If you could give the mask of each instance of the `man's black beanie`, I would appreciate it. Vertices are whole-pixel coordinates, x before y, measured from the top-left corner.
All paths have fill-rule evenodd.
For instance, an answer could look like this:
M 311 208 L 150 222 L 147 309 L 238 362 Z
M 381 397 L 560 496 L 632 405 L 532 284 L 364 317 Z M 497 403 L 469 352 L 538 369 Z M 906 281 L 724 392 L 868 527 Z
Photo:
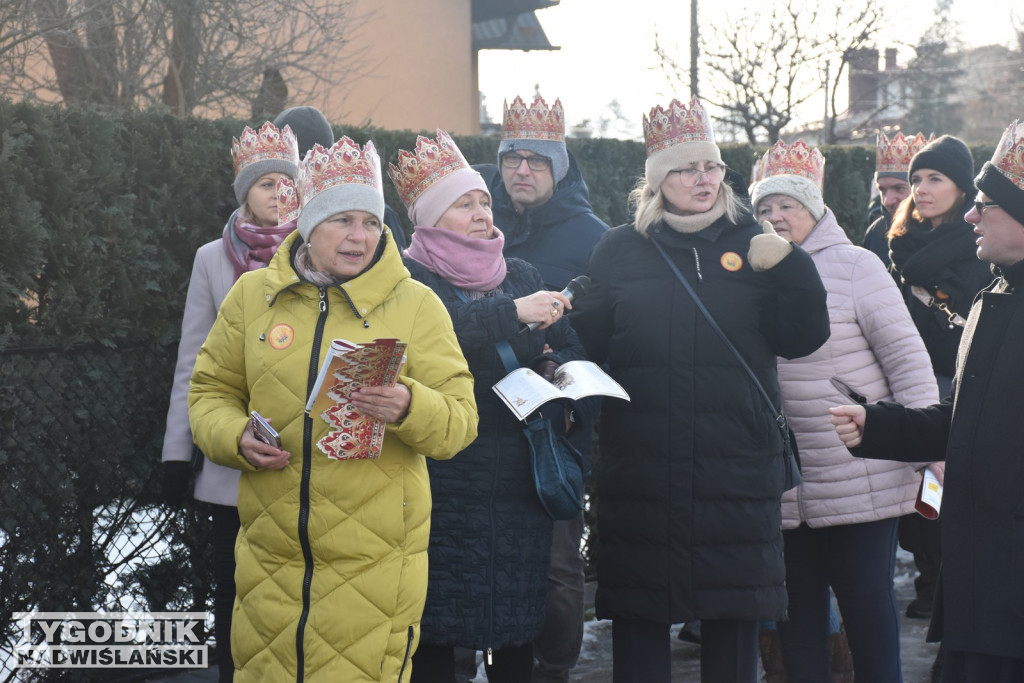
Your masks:
M 1024 189 L 1019 188 L 990 161 L 985 163 L 975 181 L 977 189 L 981 191 L 1008 213 L 1018 222 L 1024 225 Z

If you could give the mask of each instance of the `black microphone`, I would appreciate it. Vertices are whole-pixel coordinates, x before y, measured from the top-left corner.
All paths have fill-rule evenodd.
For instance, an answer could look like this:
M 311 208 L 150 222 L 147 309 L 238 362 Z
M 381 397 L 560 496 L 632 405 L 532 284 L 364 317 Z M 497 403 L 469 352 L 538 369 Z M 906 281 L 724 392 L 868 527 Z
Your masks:
M 578 297 L 583 295 L 591 282 L 590 278 L 586 275 L 581 275 L 571 280 L 561 292 L 571 303 Z M 542 324 L 538 321 L 527 324 L 519 333 L 536 330 Z

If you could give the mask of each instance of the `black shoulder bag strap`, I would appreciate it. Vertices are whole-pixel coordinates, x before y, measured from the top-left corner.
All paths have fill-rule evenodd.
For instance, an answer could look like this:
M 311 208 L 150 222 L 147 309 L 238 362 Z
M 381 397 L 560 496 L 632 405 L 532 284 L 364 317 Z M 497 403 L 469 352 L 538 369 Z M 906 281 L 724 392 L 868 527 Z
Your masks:
M 777 409 L 764 388 L 748 364 L 717 323 L 690 284 L 665 252 L 662 246 L 655 239 L 650 238 L 651 242 L 658 251 L 691 298 L 710 326 L 720 338 L 724 344 L 734 355 L 753 383 L 768 406 L 780 431 L 786 453 L 791 450 L 791 436 L 786 416 L 782 410 Z

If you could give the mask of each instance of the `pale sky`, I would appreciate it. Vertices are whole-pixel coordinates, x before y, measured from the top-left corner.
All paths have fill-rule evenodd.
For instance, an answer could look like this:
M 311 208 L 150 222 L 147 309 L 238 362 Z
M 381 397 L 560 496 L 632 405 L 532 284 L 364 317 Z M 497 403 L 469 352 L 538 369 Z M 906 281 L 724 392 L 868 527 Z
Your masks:
M 594 121 L 609 116 L 608 103 L 616 99 L 632 125 L 607 131 L 608 137 L 639 137 L 641 116 L 656 104 L 667 104 L 673 96 L 688 98 L 689 90 L 674 92 L 659 67 L 653 48 L 656 31 L 663 45 L 676 46 L 675 56 L 686 69 L 689 64 L 689 22 L 690 3 L 686 0 L 561 0 L 560 5 L 535 12 L 550 41 L 562 50 L 528 52 L 496 50 L 480 51 L 479 83 L 490 118 L 500 124 L 503 100 L 519 95 L 532 98 L 535 84 L 548 102 L 561 97 L 569 126 L 588 118 Z M 1018 25 L 1024 24 L 1024 4 L 1018 0 L 953 0 L 953 19 L 959 23 L 960 35 L 968 47 L 995 44 L 1010 46 L 1016 45 L 1010 18 Z M 898 47 L 897 64 L 904 65 L 914 55 L 911 47 L 934 19 L 935 0 L 906 0 L 885 3 L 892 15 L 891 30 L 875 45 L 882 53 L 886 47 Z M 698 0 L 701 26 L 723 21 L 743 11 L 746 0 Z

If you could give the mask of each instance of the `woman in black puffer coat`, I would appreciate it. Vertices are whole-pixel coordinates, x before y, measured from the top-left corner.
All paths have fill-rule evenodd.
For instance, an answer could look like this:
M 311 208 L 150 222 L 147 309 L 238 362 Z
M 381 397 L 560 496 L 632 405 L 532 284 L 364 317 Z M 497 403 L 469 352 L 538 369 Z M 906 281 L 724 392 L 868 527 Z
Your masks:
M 403 151 L 390 173 L 416 227 L 404 260 L 413 277 L 433 289 L 449 311 L 457 337 L 474 378 L 474 388 L 480 419 L 477 440 L 442 467 L 429 467 L 433 500 L 429 554 L 429 580 L 419 648 L 413 659 L 413 682 L 454 681 L 454 647 L 484 650 L 488 681 L 529 682 L 533 664 L 532 641 L 543 626 L 552 524 L 537 495 L 523 425 L 491 389 L 507 373 L 495 343 L 507 341 L 519 365 L 542 373 L 570 360 L 585 358 L 584 351 L 563 313 L 571 304 L 562 294 L 545 290 L 539 271 L 524 261 L 502 257 L 503 237 L 491 220 L 491 196 L 480 174 L 470 168 L 449 136 L 439 129 L 437 142 L 420 136 L 415 155 Z M 548 403 L 542 411 L 561 431 L 569 425 L 565 403 Z M 596 412 L 593 399 L 581 409 Z M 526 331 L 527 323 L 538 323 L 536 330 Z
M 767 235 L 723 179 L 726 173 L 703 106 L 695 99 L 688 108 L 674 100 L 667 111 L 658 106 L 644 122 L 648 153 L 644 179 L 637 192 L 636 222 L 609 230 L 595 248 L 588 271 L 593 284 L 573 309 L 572 321 L 594 362 L 605 363 L 632 400 L 605 402 L 600 420 L 600 451 L 594 465 L 597 478 L 598 558 L 597 617 L 613 620 L 613 680 L 664 683 L 670 679 L 669 625 L 700 618 L 702 631 L 701 680 L 710 683 L 756 683 L 758 620 L 780 620 L 787 610 L 780 507 L 787 465 L 775 416 L 733 354 L 721 342 L 660 253 L 659 246 L 696 291 L 777 406 L 782 406 L 775 356 L 800 357 L 815 351 L 830 336 L 826 293 L 810 255 L 770 231 Z

